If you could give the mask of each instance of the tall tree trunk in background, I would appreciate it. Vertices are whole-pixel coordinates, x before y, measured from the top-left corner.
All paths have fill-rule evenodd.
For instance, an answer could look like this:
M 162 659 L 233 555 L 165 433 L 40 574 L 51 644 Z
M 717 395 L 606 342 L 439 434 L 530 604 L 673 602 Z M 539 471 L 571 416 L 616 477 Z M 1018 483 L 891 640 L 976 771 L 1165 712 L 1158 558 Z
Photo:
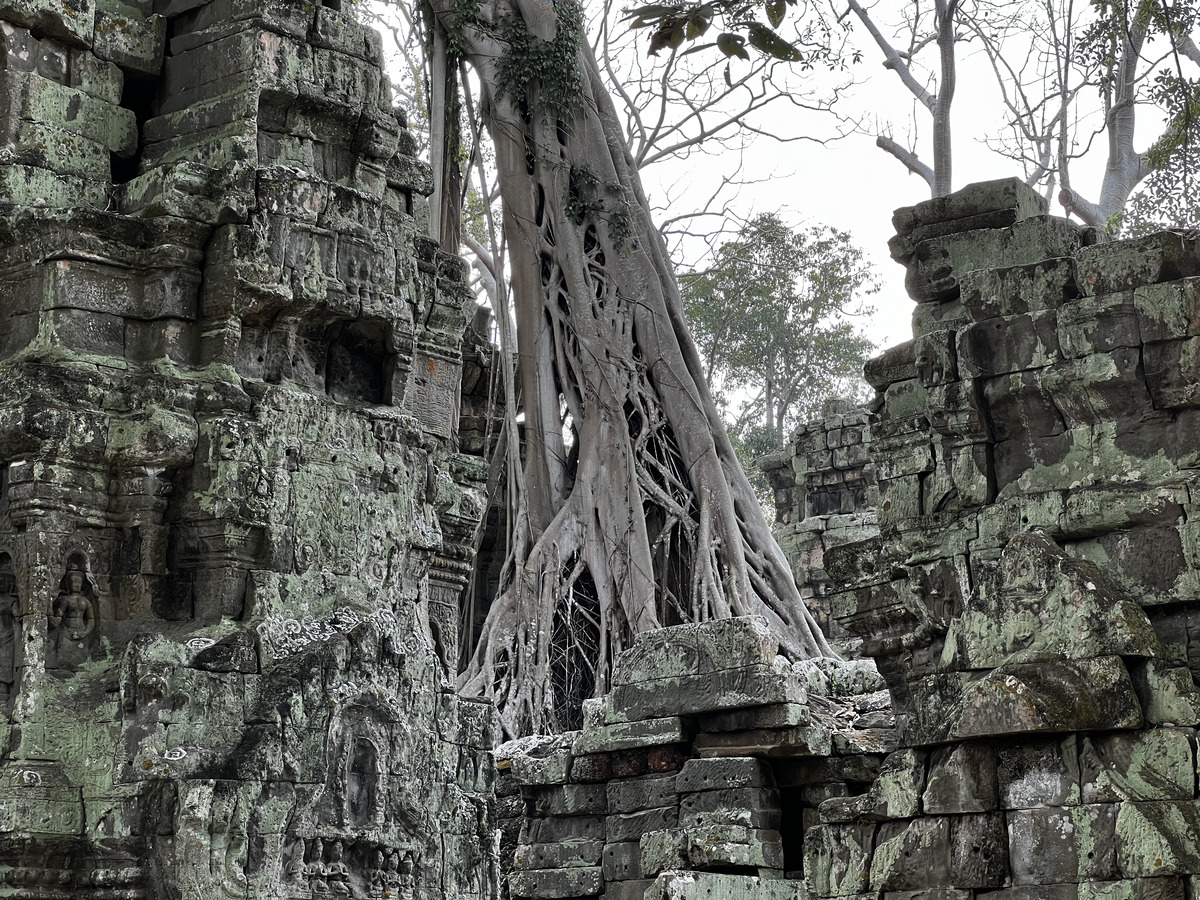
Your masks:
M 774 540 L 706 387 L 702 363 L 687 332 L 674 276 L 575 7 L 567 0 L 549 6 L 528 0 L 516 8 L 503 1 L 477 12 L 439 0 L 434 10 L 479 74 L 484 119 L 495 143 L 510 258 L 524 414 L 524 494 L 511 498 L 517 517 L 511 575 L 490 610 L 459 689 L 495 699 L 509 735 L 577 727 L 580 700 L 606 691 L 612 660 L 640 632 L 670 624 L 749 614 L 765 615 L 792 659 L 832 653 L 803 604 L 787 563 Z M 516 57 L 518 47 L 532 47 L 541 57 Z

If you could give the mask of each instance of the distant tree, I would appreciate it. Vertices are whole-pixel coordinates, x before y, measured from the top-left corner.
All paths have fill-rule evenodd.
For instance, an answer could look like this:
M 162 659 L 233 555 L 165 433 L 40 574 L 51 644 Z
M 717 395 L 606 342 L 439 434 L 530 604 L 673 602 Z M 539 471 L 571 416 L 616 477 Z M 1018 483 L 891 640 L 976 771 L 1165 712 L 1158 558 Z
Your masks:
M 869 265 L 846 233 L 820 225 L 794 231 L 773 212 L 754 217 L 735 238 L 718 247 L 712 269 L 682 278 L 685 310 L 703 362 L 705 379 L 725 412 L 733 442 L 747 461 L 782 447 L 795 425 L 815 416 L 830 395 L 863 396 L 862 366 L 873 346 L 860 332 L 852 318 L 870 313 L 862 298 L 878 290 Z

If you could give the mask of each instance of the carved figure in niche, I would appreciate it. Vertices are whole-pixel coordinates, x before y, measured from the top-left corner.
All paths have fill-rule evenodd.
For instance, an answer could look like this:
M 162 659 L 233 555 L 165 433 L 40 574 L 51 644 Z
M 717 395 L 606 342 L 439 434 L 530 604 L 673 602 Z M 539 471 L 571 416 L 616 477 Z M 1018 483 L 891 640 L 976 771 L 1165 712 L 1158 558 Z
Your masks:
M 19 601 L 16 590 L 16 579 L 12 569 L 11 561 L 7 554 L 0 554 L 0 700 L 11 696 L 14 689 L 16 674 L 17 647 L 19 643 L 20 617 Z
M 91 585 L 77 557 L 72 557 L 62 582 L 60 592 L 50 605 L 46 669 L 73 670 L 90 658 L 93 647 L 96 621 L 94 595 Z
M 326 878 L 328 871 L 324 861 L 324 845 L 321 838 L 316 838 L 311 846 L 311 857 L 306 869 L 306 874 L 309 879 L 311 889 L 314 894 L 323 894 L 328 892 L 328 885 Z
M 330 861 L 328 865 L 328 879 L 330 888 L 334 894 L 349 895 L 349 870 L 343 859 L 344 848 L 341 840 L 337 840 L 330 846 Z

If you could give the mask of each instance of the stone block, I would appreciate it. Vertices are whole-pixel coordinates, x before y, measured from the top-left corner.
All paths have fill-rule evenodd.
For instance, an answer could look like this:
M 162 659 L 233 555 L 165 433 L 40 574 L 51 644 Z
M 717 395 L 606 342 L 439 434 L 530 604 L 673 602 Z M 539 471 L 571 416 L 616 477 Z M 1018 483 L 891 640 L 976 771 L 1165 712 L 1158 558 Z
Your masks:
M 899 235 L 911 235 L 918 229 L 941 226 L 946 229 L 943 233 L 954 233 L 959 230 L 981 227 L 1004 227 L 996 224 L 977 225 L 981 217 L 996 215 L 995 221 L 1008 225 L 1025 218 L 1043 215 L 1047 212 L 1046 200 L 1018 179 L 1007 178 L 972 184 L 956 192 L 896 210 L 892 219 L 893 226 Z
M 608 810 L 612 814 L 635 812 L 646 809 L 671 806 L 677 802 L 676 787 L 677 775 L 664 775 L 611 781 L 606 785 Z
M 1200 694 L 1191 671 L 1186 667 L 1165 665 L 1153 659 L 1130 664 L 1134 685 L 1140 699 L 1147 724 L 1174 726 L 1200 725 Z
M 524 845 L 545 844 L 555 844 L 570 841 L 604 841 L 606 837 L 605 818 L 601 816 L 582 817 L 578 816 L 569 817 L 525 818 L 522 823 L 519 843 Z
M 914 750 L 903 750 L 891 754 L 885 759 L 878 777 L 866 792 L 858 796 L 825 800 L 819 808 L 822 822 L 842 822 L 858 820 L 877 821 L 914 817 L 920 813 L 920 799 L 925 779 L 925 753 Z
M 709 674 L 729 669 L 771 665 L 778 652 L 778 643 L 764 619 L 757 617 L 742 617 L 693 625 L 689 624 L 660 629 L 639 635 L 633 646 L 619 657 L 614 666 L 612 686 L 617 687 L 691 675 Z
M 1188 337 L 1174 340 L 1165 340 L 1146 344 L 1142 352 L 1146 383 L 1156 408 L 1171 409 L 1200 406 L 1200 337 Z
M 694 828 L 712 825 L 739 825 L 757 829 L 779 829 L 781 820 L 779 791 L 759 788 L 737 788 L 686 794 L 680 797 L 679 822 L 681 827 Z
M 1107 352 L 1119 348 L 1139 348 L 1142 342 L 1137 311 L 1134 304 L 1132 290 L 1119 293 L 1081 297 L 1062 305 L 1058 312 L 1058 336 L 1063 355 L 1067 357 L 1079 357 L 1099 352 Z
M 933 886 L 951 885 L 952 846 L 950 817 L 927 817 L 905 822 L 888 822 L 880 825 L 870 869 L 870 886 L 874 891 L 898 891 L 917 890 Z
M 808 705 L 804 703 L 782 703 L 772 705 L 751 707 L 701 715 L 697 718 L 697 729 L 702 732 L 740 731 L 762 729 L 780 729 L 810 724 L 810 713 Z
M 956 815 L 951 821 L 951 881 L 957 887 L 978 889 L 1000 887 L 1007 883 L 1009 876 L 1009 860 L 1005 818 L 1002 813 Z
M 514 775 L 521 784 L 528 785 L 566 784 L 571 769 L 572 757 L 570 746 L 575 734 L 570 734 L 541 739 L 527 747 L 521 746 L 510 758 Z M 497 758 L 506 758 L 501 755 L 504 748 L 498 748 Z
M 1083 803 L 1108 803 L 1122 800 L 1143 801 L 1172 800 L 1192 800 L 1195 793 L 1195 768 L 1192 731 L 1180 728 L 1157 728 L 1152 730 L 1108 735 L 1091 735 L 1082 737 L 1079 756 Z
M 804 868 L 806 885 L 815 897 L 851 896 L 864 893 L 868 887 L 875 844 L 875 825 L 870 823 L 818 825 L 805 833 L 804 850 Z
M 814 725 L 780 729 L 763 729 L 741 732 L 725 732 L 714 734 L 699 734 L 693 742 L 694 751 L 702 757 L 741 757 L 757 753 L 773 757 L 827 755 L 832 752 L 831 732 L 823 727 Z
M 1133 292 L 1133 303 L 1136 310 L 1141 338 L 1146 343 L 1154 343 L 1189 337 L 1200 336 L 1200 278 L 1192 277 L 1169 282 L 1138 287 Z
M 913 341 L 907 341 L 885 349 L 879 356 L 869 359 L 864 367 L 864 378 L 875 390 L 886 390 L 890 384 L 918 378 L 915 355 L 915 346 Z M 824 440 L 822 435 L 822 447 L 816 449 L 824 449 Z
M 1077 737 L 1072 735 L 1062 739 L 1034 739 L 997 750 L 997 773 L 1001 808 L 1016 809 L 1052 806 L 1074 806 L 1081 803 L 1079 750 Z
M 166 18 L 160 15 L 132 16 L 97 9 L 95 21 L 93 52 L 101 59 L 110 61 L 126 70 L 149 76 L 157 76 L 161 70 L 166 41 Z
M 1171 390 L 1171 382 L 1155 381 L 1152 373 L 1158 372 L 1159 359 L 1143 348 L 1119 348 L 1065 361 L 1047 368 L 1040 376 L 1043 386 L 1054 399 L 1068 429 L 1108 422 L 1138 418 L 1153 411 L 1159 398 L 1154 392 L 1156 383 L 1166 385 L 1165 390 Z M 1184 360 L 1162 358 L 1163 365 L 1182 364 Z
M 683 720 L 678 717 L 661 718 L 586 727 L 579 732 L 572 748 L 573 753 L 580 756 L 590 754 L 684 742 L 687 736 Z
M 652 877 L 665 870 L 687 868 L 689 864 L 688 859 L 688 841 L 687 832 L 683 829 L 668 829 L 644 833 L 640 840 L 640 859 L 643 877 Z
M 642 880 L 618 882 L 608 882 L 605 886 L 604 900 L 644 900 L 645 892 L 654 886 L 654 880 Z
M 513 900 L 556 900 L 598 895 L 603 887 L 602 869 L 598 866 L 535 870 L 517 870 L 509 874 L 509 892 Z
M 1048 366 L 1061 359 L 1058 318 L 1062 311 L 1046 310 L 1035 313 L 987 320 L 970 325 L 957 335 L 957 356 L 964 375 L 968 377 L 991 377 Z
M 1042 260 L 1073 255 L 1083 242 L 1083 230 L 1065 220 L 1052 217 L 1033 217 L 1004 228 L 996 228 L 935 237 L 916 243 L 904 258 L 907 268 L 906 287 L 910 296 L 918 302 L 943 301 L 959 295 L 958 276 L 967 272 L 993 266 L 1006 267 L 1032 264 Z
M 606 820 L 606 834 L 609 841 L 614 843 L 640 840 L 642 835 L 648 832 L 677 828 L 679 821 L 679 811 L 677 806 L 669 806 L 628 813 L 609 815 Z
M 1078 900 L 1079 885 L 1069 884 L 1039 885 L 1035 886 L 1015 886 L 1001 890 L 977 893 L 978 900 Z
M 764 760 L 751 757 L 731 758 L 693 759 L 686 762 L 675 780 L 675 790 L 681 794 L 742 788 L 773 788 L 775 783 L 771 765 Z
M 1119 657 L 1102 657 L 1090 660 L 1052 660 L 1036 663 L 1004 665 L 983 679 L 964 687 L 961 715 L 953 729 L 954 737 L 964 738 L 1026 733 L 1138 728 L 1144 719 L 1127 670 Z
M 644 900 L 735 900 L 806 900 L 804 882 L 780 879 L 771 879 L 755 876 L 684 871 L 680 872 L 663 872 L 644 893 Z
M 929 773 L 922 799 L 924 813 L 935 814 L 983 812 L 997 809 L 998 799 L 996 752 L 992 745 L 979 742 L 967 742 L 933 750 L 930 756 Z
M 885 892 L 882 896 L 884 900 L 972 900 L 973 895 L 971 891 L 955 888 L 937 887 L 923 890 L 909 891 L 899 891 Z
M 960 277 L 961 292 L 960 299 L 963 308 L 973 321 L 977 322 L 998 317 L 1023 315 L 1056 308 L 1077 294 L 1074 259 L 1070 257 L 1043 260 L 1029 265 L 1003 268 L 989 267 L 966 273 Z
M 565 784 L 545 787 L 535 787 L 530 791 L 534 813 L 538 817 L 582 815 L 586 816 L 603 815 L 607 813 L 606 790 L 604 784 Z
M 1200 802 L 1149 801 L 1120 803 L 1116 821 L 1116 856 L 1120 874 L 1126 878 L 1156 877 L 1200 873 Z
M 517 869 L 550 869 L 600 865 L 605 845 L 601 840 L 567 840 L 554 843 L 518 844 L 513 859 L 513 866 Z
M 1117 808 L 1114 803 L 1060 808 L 1042 808 L 1012 811 L 1008 813 L 1009 858 L 1014 884 L 1045 884 L 1111 880 L 1120 876 L 1117 870 L 1115 831 Z
M 1185 893 L 1190 896 L 1190 892 L 1185 892 L 1185 882 L 1183 878 L 1150 878 L 1128 879 L 1104 882 L 1083 882 L 1079 884 L 1078 900 L 1183 900 Z
M 1082 248 L 1077 255 L 1078 284 L 1085 294 L 1090 295 L 1111 293 L 1200 274 L 1200 251 L 1197 240 L 1186 232 L 1164 231 L 1142 237 Z
M 1144 612 L 1125 598 L 1095 564 L 1070 556 L 1044 534 L 1035 532 L 1014 537 L 1002 554 L 997 580 L 970 595 L 965 611 L 950 627 L 941 661 L 946 668 L 981 669 L 1000 666 L 1016 653 L 1048 654 L 1068 660 L 1085 660 L 1113 656 L 1154 656 L 1159 642 Z
M 778 831 L 752 828 L 738 825 L 709 825 L 702 827 L 685 829 L 688 841 L 688 856 L 691 866 L 699 868 L 721 868 L 730 866 L 781 869 L 783 865 L 783 855 L 781 839 Z
M 610 843 L 604 845 L 602 866 L 604 877 L 606 882 L 630 880 L 642 878 L 642 870 L 640 842 L 635 841 Z

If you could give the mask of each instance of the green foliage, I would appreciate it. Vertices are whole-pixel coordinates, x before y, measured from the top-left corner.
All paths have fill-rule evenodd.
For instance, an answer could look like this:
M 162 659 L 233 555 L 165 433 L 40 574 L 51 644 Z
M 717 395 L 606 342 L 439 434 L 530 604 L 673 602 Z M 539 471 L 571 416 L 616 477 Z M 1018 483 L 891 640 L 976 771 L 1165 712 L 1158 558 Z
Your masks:
M 707 0 L 701 3 L 689 2 L 653 3 L 628 10 L 625 15 L 631 22 L 631 28 L 651 28 L 648 53 L 655 56 L 662 48 L 677 49 L 686 42 L 695 42 L 707 35 L 715 20 L 721 24 L 716 37 L 707 43 L 699 43 L 684 52 L 690 53 L 714 47 L 725 56 L 749 60 L 748 46 L 765 56 L 810 68 L 817 63 L 834 64 L 836 57 L 831 27 L 826 17 L 818 16 L 805 22 L 796 40 L 788 40 L 777 32 L 793 9 L 795 18 L 804 19 L 807 9 L 796 0 Z M 766 16 L 766 22 L 760 21 L 760 13 Z
M 863 363 L 873 347 L 851 320 L 870 313 L 861 298 L 877 290 L 870 268 L 847 234 L 820 225 L 793 231 L 775 214 L 761 214 L 750 221 L 735 239 L 720 246 L 710 271 L 682 277 L 685 310 L 715 398 L 726 413 L 734 443 L 746 453 L 745 462 L 782 447 L 795 425 L 815 417 L 828 397 L 838 395 L 862 400 L 868 391 L 861 377 Z
M 1200 227 L 1200 81 L 1183 75 L 1183 64 L 1178 47 L 1171 47 L 1160 62 L 1163 66 L 1147 76 L 1141 95 L 1160 110 L 1166 122 L 1162 135 L 1146 152 L 1149 174 L 1142 187 L 1108 226 L 1108 231 L 1134 237 L 1166 227 Z M 1200 4 L 1195 0 L 1099 0 L 1093 5 L 1098 15 L 1077 39 L 1076 52 L 1079 59 L 1098 74 L 1098 86 L 1102 92 L 1115 92 L 1123 58 L 1122 49 L 1134 31 L 1144 30 L 1147 42 L 1158 35 L 1170 46 L 1180 38 L 1193 34 L 1200 19 Z
M 512 96 L 519 102 L 531 102 L 536 88 L 536 106 L 542 114 L 558 120 L 565 126 L 573 117 L 584 94 L 578 57 L 584 33 L 581 8 L 575 0 L 552 0 L 557 17 L 557 32 L 553 41 L 544 41 L 530 33 L 522 18 L 515 14 L 508 15 L 501 21 L 500 38 L 508 47 L 499 61 L 498 78 L 501 91 Z
M 1114 230 L 1129 236 L 1137 236 L 1169 227 L 1200 228 L 1200 81 L 1165 72 L 1159 73 L 1150 90 L 1156 102 L 1167 114 L 1167 124 L 1163 136 L 1146 152 L 1150 173 L 1138 193 L 1131 198 Z

